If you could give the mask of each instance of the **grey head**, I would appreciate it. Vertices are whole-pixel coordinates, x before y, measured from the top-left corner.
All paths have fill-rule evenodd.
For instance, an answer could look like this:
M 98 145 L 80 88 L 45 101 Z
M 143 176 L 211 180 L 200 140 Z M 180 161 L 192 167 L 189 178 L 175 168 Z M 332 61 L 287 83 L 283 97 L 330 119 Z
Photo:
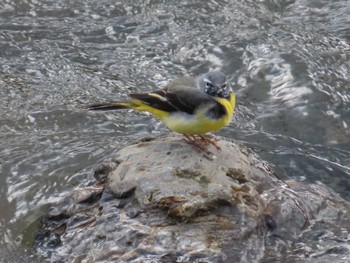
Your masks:
M 209 95 L 224 98 L 228 98 L 230 95 L 231 89 L 227 82 L 225 74 L 219 71 L 211 71 L 209 72 L 204 74 L 198 77 L 197 81 L 198 83 L 198 87 L 202 90 Z

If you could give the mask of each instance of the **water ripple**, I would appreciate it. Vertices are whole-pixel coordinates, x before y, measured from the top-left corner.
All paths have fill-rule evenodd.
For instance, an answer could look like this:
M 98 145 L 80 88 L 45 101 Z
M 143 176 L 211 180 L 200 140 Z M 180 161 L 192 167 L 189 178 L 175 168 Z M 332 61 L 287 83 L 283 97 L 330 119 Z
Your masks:
M 125 99 L 128 93 L 148 90 L 166 85 L 169 80 L 185 75 L 196 75 L 211 69 L 220 69 L 226 73 L 237 94 L 238 104 L 234 122 L 224 129 L 219 134 L 242 142 L 252 147 L 275 166 L 280 178 L 301 178 L 312 182 L 321 180 L 350 200 L 347 180 L 349 173 L 350 120 L 349 95 L 350 56 L 349 35 L 350 10 L 349 1 L 284 1 L 274 0 L 252 1 L 181 1 L 171 4 L 163 0 L 137 1 L 64 1 L 1 1 L 0 6 L 0 148 L 1 167 L 0 189 L 3 214 L 0 218 L 0 230 L 6 237 L 6 241 L 0 238 L 0 244 L 10 244 L 15 247 L 32 242 L 28 229 L 32 229 L 48 203 L 53 202 L 65 191 L 89 177 L 93 166 L 115 150 L 143 136 L 167 133 L 167 129 L 153 117 L 128 111 L 98 114 L 86 112 L 83 106 L 94 102 Z

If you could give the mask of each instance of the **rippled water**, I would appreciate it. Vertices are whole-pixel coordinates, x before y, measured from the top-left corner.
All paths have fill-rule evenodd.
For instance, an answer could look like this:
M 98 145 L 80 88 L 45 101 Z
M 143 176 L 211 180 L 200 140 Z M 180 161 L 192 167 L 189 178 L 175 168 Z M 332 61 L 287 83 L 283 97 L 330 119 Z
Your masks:
M 92 168 L 115 150 L 141 137 L 168 133 L 167 129 L 155 119 L 147 115 L 131 112 L 107 113 L 90 113 L 82 109 L 83 104 L 125 98 L 127 92 L 148 90 L 184 75 L 196 75 L 211 69 L 220 69 L 228 75 L 238 96 L 238 106 L 234 122 L 218 133 L 246 144 L 275 166 L 278 176 L 283 179 L 296 178 L 312 182 L 321 181 L 350 201 L 350 80 L 350 4 L 349 0 L 331 1 L 327 0 L 205 1 L 164 1 L 160 0 L 136 1 L 44 1 L 28 0 L 11 1 L 0 1 L 0 161 L 0 256 L 6 260 L 34 257 L 30 251 L 36 226 L 48 205 L 91 175 Z

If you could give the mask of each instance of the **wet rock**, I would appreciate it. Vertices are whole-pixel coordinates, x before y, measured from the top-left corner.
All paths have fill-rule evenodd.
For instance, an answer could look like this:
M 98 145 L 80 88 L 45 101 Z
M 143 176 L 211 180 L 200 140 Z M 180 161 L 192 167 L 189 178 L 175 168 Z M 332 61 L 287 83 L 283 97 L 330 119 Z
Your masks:
M 332 225 L 336 222 L 340 223 L 347 211 L 347 205 L 322 185 L 309 185 L 294 181 L 282 182 L 275 177 L 269 167 L 247 148 L 233 143 L 221 140 L 217 142 L 221 149 L 209 148 L 212 154 L 200 152 L 192 146 L 184 142 L 180 136 L 145 140 L 120 150 L 113 158 L 102 163 L 95 171 L 96 182 L 76 189 L 72 195 L 58 204 L 45 222 L 37 241 L 37 252 L 49 261 L 123 262 L 254 262 L 278 256 L 285 259 L 290 254 L 295 257 L 295 246 L 307 241 L 300 238 L 312 227 L 320 225 Z M 306 257 L 329 255 L 330 252 L 344 255 L 348 251 L 334 245 L 325 251 L 317 251 L 316 240 L 310 251 L 298 248 L 299 258 Z M 56 242 L 51 242 L 54 234 Z

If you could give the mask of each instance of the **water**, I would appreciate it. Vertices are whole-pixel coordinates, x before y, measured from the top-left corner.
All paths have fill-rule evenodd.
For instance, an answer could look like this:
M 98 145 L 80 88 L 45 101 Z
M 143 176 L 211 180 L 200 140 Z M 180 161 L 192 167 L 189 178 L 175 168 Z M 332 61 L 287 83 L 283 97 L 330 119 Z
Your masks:
M 0 2 L 0 174 L 0 254 L 4 261 L 13 262 L 35 257 L 30 250 L 36 228 L 47 207 L 91 175 L 93 167 L 117 149 L 141 137 L 168 133 L 167 129 L 151 116 L 127 111 L 116 113 L 91 113 L 84 110 L 82 105 L 114 99 L 124 99 L 127 92 L 151 90 L 183 75 L 196 75 L 211 69 L 220 69 L 228 75 L 238 97 L 238 105 L 234 122 L 218 133 L 234 139 L 251 147 L 274 166 L 280 179 L 292 178 L 309 182 L 322 181 L 344 198 L 350 201 L 350 122 L 350 26 L 350 2 L 346 0 L 332 1 L 284 1 L 280 0 L 252 1 L 165 1 L 159 0 L 137 1 L 46 1 L 27 0 Z

